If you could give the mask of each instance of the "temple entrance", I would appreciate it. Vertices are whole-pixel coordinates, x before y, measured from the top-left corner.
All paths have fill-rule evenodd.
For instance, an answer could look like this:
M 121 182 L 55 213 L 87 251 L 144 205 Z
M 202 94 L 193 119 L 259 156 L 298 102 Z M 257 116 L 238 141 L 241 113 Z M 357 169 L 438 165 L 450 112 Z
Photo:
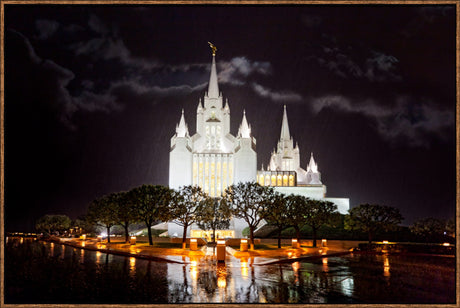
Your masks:
M 213 240 L 212 237 L 213 231 L 211 230 L 191 230 L 190 235 L 193 238 L 203 238 L 207 241 L 209 242 Z M 233 230 L 216 230 L 215 235 L 216 233 L 216 238 L 235 238 L 235 231 Z

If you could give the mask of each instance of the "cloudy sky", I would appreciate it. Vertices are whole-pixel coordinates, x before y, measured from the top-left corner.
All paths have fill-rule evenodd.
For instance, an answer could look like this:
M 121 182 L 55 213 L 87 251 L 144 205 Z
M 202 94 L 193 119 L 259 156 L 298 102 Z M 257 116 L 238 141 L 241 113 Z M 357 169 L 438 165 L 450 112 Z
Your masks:
M 195 133 L 195 113 L 199 98 L 203 96 L 208 82 L 211 57 L 208 40 L 216 44 L 219 86 L 230 106 L 232 118 L 231 131 L 235 135 L 244 109 L 257 142 L 258 166 L 266 165 L 279 137 L 283 106 L 287 106 L 291 134 L 301 149 L 301 167 L 306 167 L 311 151 L 315 155 L 329 197 L 350 197 L 351 207 L 363 203 L 377 203 L 400 208 L 407 226 L 420 217 L 451 218 L 455 212 L 455 109 L 456 105 L 455 60 L 455 6 L 430 6 L 305 5 L 293 6 L 149 6 L 5 5 L 5 224 L 7 231 L 31 229 L 36 219 L 45 214 L 68 214 L 72 219 L 84 213 L 90 201 L 104 194 L 129 189 L 145 183 L 168 185 L 169 143 L 183 108 L 191 133 Z

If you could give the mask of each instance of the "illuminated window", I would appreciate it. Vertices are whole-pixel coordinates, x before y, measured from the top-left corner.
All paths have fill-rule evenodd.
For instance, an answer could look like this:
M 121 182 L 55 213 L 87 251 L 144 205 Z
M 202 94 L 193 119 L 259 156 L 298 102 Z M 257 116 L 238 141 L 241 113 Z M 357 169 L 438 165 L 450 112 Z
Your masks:
M 276 177 L 277 176 L 273 175 L 271 177 L 271 186 L 276 186 Z
M 265 177 L 265 182 L 267 186 L 270 186 L 270 177 L 271 176 L 267 175 Z
M 277 186 L 282 186 L 282 177 L 283 176 L 279 175 L 277 177 Z
M 228 170 L 229 178 L 229 185 L 232 185 L 233 181 L 233 166 L 232 162 L 229 162 L 229 172 Z
M 291 175 L 289 177 L 289 186 L 294 186 L 295 185 L 294 182 L 294 177 L 295 176 Z
M 283 177 L 283 186 L 288 186 L 288 177 L 289 176 L 285 175 Z
M 197 166 L 198 164 L 196 160 L 194 158 L 193 167 L 193 185 L 196 185 L 197 183 L 197 172 L 198 166 Z
M 199 169 L 198 173 L 199 177 L 199 186 L 202 187 L 203 187 L 203 163 L 201 160 L 199 163 Z
M 262 186 L 264 186 L 264 175 L 260 175 L 259 178 L 259 184 Z

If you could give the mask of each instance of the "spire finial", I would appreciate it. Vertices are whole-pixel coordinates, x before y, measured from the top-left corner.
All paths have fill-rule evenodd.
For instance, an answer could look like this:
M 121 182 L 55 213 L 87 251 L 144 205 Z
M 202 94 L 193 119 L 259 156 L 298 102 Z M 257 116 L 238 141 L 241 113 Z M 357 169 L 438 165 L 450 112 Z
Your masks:
M 217 49 L 212 43 L 208 42 L 213 52 L 213 55 L 211 67 L 211 71 L 209 83 L 208 88 L 208 92 L 207 94 L 209 98 L 218 98 L 219 96 L 219 91 L 217 73 L 215 57 L 215 53 Z
M 215 56 L 216 54 L 217 49 L 215 45 L 214 45 L 210 42 L 208 40 L 208 43 L 210 47 L 212 50 L 212 55 Z

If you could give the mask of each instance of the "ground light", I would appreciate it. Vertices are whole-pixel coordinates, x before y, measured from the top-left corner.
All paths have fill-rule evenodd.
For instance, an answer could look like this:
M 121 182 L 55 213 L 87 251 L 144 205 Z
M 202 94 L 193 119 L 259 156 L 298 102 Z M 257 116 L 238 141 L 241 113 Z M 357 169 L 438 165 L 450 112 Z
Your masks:
M 135 236 L 131 236 L 130 239 L 130 243 L 131 245 L 135 245 L 136 243 L 136 241 L 137 237 Z
M 190 250 L 195 251 L 198 249 L 197 240 L 196 238 L 192 238 L 191 240 L 190 238 Z
M 299 244 L 297 240 L 298 239 L 292 239 L 292 248 L 299 248 Z
M 241 239 L 240 242 L 240 251 L 245 252 L 248 250 L 248 243 L 247 239 Z
M 220 262 L 225 262 L 226 246 L 225 240 L 218 240 L 217 243 L 217 261 Z

